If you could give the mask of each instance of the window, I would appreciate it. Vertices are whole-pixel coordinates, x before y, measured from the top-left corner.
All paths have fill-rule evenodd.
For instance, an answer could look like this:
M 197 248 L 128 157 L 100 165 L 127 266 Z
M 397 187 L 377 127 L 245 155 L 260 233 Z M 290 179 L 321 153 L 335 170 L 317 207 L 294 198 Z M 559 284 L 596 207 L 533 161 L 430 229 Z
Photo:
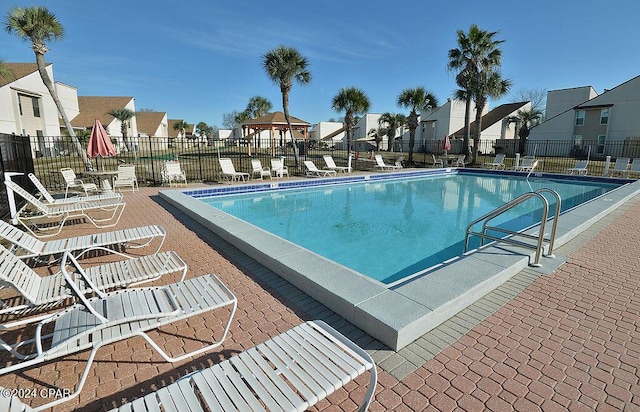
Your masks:
M 597 154 L 604 154 L 605 150 L 606 135 L 598 135 L 597 140 L 597 146 L 596 150 Z
M 583 110 L 578 110 L 576 113 L 576 120 L 575 125 L 578 126 L 584 125 L 585 119 L 585 111 Z
M 33 97 L 31 98 L 32 102 L 34 117 L 40 117 L 39 99 L 37 97 Z
M 603 108 L 602 110 L 601 108 L 600 123 L 602 125 L 604 125 L 608 124 L 609 112 L 609 108 Z

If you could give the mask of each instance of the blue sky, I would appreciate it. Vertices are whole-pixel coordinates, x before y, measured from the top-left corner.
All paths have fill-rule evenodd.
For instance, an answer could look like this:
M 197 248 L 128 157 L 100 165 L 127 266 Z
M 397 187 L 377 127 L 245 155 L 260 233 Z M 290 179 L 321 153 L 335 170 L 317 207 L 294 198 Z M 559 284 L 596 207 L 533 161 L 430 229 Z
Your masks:
M 502 74 L 513 81 L 512 90 L 550 90 L 590 85 L 600 93 L 640 74 L 640 38 L 637 34 L 637 21 L 640 9 L 637 0 L 623 0 L 608 2 L 566 0 L 525 2 L 502 1 L 408 2 L 303 0 L 299 1 L 272 0 L 268 1 L 144 0 L 129 1 L 119 0 L 48 0 L 40 3 L 23 3 L 18 5 L 44 5 L 55 14 L 65 28 L 65 38 L 60 42 L 50 43 L 45 59 L 54 65 L 55 80 L 77 87 L 79 95 L 131 96 L 136 98 L 136 108 L 167 112 L 170 119 L 184 119 L 190 123 L 204 122 L 221 127 L 224 113 L 243 110 L 251 96 L 259 95 L 270 99 L 275 110 L 282 110 L 280 90 L 267 77 L 261 65 L 261 55 L 281 44 L 296 48 L 309 59 L 312 79 L 309 85 L 294 84 L 290 97 L 291 114 L 312 123 L 342 116 L 331 109 L 331 101 L 341 88 L 354 86 L 363 89 L 370 98 L 372 113 L 403 112 L 396 104 L 397 96 L 403 89 L 423 86 L 435 93 L 442 104 L 456 89 L 455 74 L 446 70 L 448 49 L 456 47 L 456 30 L 466 30 L 474 23 L 487 30 L 500 31 L 496 38 L 504 40 Z M 0 34 L 0 58 L 7 62 L 32 62 L 36 60 L 28 44 L 2 30 Z M 490 107 L 515 100 L 513 94 L 498 101 L 490 101 Z M 2 3 L 3 23 L 10 5 Z

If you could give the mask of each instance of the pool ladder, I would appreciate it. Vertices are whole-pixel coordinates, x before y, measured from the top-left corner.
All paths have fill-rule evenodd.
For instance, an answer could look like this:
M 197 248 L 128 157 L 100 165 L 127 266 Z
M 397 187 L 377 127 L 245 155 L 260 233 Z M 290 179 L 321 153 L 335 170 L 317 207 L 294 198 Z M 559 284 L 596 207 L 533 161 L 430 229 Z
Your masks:
M 553 250 L 556 234 L 558 220 L 561 207 L 561 199 L 559 194 L 554 190 L 546 188 L 542 188 L 533 192 L 526 193 L 512 200 L 500 207 L 472 221 L 467 227 L 466 231 L 464 252 L 468 252 L 469 240 L 470 236 L 477 236 L 481 238 L 481 246 L 485 244 L 486 239 L 536 250 L 534 262 L 531 266 L 542 266 L 539 262 L 543 251 L 544 241 L 548 242 L 548 248 L 547 253 L 543 256 L 554 258 Z M 521 232 L 513 231 L 489 225 L 489 222 L 496 217 L 531 198 L 539 198 L 543 204 L 543 212 L 539 228 L 538 234 L 528 234 Z M 541 193 L 550 193 L 555 197 L 556 201 L 555 211 L 551 233 L 549 238 L 544 237 L 545 229 L 548 218 L 549 210 L 549 202 Z M 503 233 L 509 236 L 501 238 L 488 234 L 487 231 L 491 231 Z M 532 240 L 536 240 L 536 245 L 519 240 L 513 238 L 517 236 Z M 482 231 L 478 232 L 473 231 L 472 227 L 483 221 Z

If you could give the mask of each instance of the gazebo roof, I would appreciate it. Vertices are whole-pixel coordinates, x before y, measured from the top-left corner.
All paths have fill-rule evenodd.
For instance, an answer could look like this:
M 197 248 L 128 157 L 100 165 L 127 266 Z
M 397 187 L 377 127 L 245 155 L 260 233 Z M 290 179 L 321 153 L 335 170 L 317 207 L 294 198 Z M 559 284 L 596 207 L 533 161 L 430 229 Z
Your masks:
M 287 125 L 286 119 L 283 112 L 278 111 L 276 112 L 266 114 L 268 115 L 263 116 L 243 122 L 242 124 L 247 126 L 254 125 Z M 292 126 L 310 126 L 310 123 L 304 121 L 293 116 L 290 116 Z

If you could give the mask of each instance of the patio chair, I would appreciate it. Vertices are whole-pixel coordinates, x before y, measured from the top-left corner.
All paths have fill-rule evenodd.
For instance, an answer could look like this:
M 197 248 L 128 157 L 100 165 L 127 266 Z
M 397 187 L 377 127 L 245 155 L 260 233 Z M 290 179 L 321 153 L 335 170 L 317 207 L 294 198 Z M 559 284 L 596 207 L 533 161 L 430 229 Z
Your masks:
M 0 245 L 0 280 L 5 284 L 9 285 L 20 294 L 21 299 L 10 299 L 16 303 L 0 300 L 0 315 L 9 314 L 22 314 L 20 319 L 8 324 L 1 325 L 0 329 L 10 328 L 16 326 L 41 320 L 44 317 L 24 317 L 26 309 L 29 314 L 36 309 L 46 309 L 55 306 L 72 297 L 72 292 L 66 284 L 63 274 L 59 272 L 46 276 L 41 276 L 19 258 Z M 162 276 L 176 272 L 182 271 L 182 281 L 187 273 L 187 265 L 181 257 L 174 251 L 168 251 L 140 257 L 83 268 L 78 263 L 77 270 L 83 272 L 81 275 L 73 274 L 76 278 L 80 276 L 78 287 L 81 292 L 85 294 L 92 292 L 92 288 L 81 279 L 88 278 L 97 289 L 103 291 L 115 288 L 129 287 L 156 280 Z
M 628 169 L 630 161 L 630 158 L 626 157 L 620 157 L 618 158 L 617 158 L 613 168 L 609 170 L 609 176 L 612 177 L 616 174 L 618 174 L 622 176 L 626 176 L 627 174 Z
M 232 161 L 230 158 L 219 158 L 219 163 L 221 167 L 221 172 L 222 178 L 228 178 L 230 182 L 235 181 L 241 181 L 239 180 L 245 181 L 250 177 L 249 173 L 239 172 L 236 171 Z
M 628 171 L 626 172 L 625 177 L 630 177 L 630 175 L 640 175 L 640 158 L 634 158 Z
M 34 412 L 49 409 L 49 405 L 44 405 L 40 407 L 36 408 L 32 408 L 28 405 L 24 404 L 19 397 L 13 395 L 11 396 L 0 396 L 0 411 L 5 412 Z M 9 394 L 13 393 L 11 391 L 6 389 L 7 388 L 0 387 L 0 392 Z
M 304 164 L 307 170 L 306 175 L 308 176 L 319 177 L 336 176 L 337 172 L 334 170 L 327 170 L 325 169 L 321 170 L 317 168 L 313 162 L 314 161 L 306 160 Z
M 537 162 L 539 162 L 532 156 L 525 156 L 522 160 L 521 164 L 515 166 L 514 169 L 516 171 L 530 172 L 531 171 L 537 166 Z
M 331 155 L 324 155 L 323 158 L 328 169 L 333 170 L 337 172 L 350 173 L 351 171 L 351 155 L 349 155 L 348 161 L 348 165 L 345 167 L 338 166 L 336 165 L 334 160 Z
M 135 165 L 122 164 L 118 166 L 118 174 L 114 176 L 113 183 L 113 189 L 116 190 L 123 187 L 131 187 L 132 192 L 139 190 L 138 183 L 135 171 Z
M 156 239 L 160 240 L 159 244 L 154 253 L 158 252 L 163 245 L 166 235 L 165 229 L 158 225 L 144 226 L 108 232 L 102 232 L 94 234 L 46 241 L 41 240 L 0 219 L 0 237 L 12 244 L 10 250 L 21 259 L 36 259 L 47 262 L 53 257 L 60 255 L 67 251 L 74 253 L 76 258 L 80 258 L 90 250 L 101 250 L 111 253 L 119 254 L 124 257 L 130 256 L 115 249 L 134 249 L 146 247 Z
M 586 175 L 587 173 L 587 168 L 589 161 L 587 160 L 577 160 L 575 163 L 573 168 L 569 168 L 565 170 L 568 172 L 572 175 Z
M 178 161 L 168 161 L 164 163 L 164 165 L 161 174 L 162 181 L 167 183 L 170 187 L 173 186 L 177 186 L 181 184 L 187 185 L 187 181 L 186 176 Z
M 226 337 L 237 307 L 237 299 L 229 289 L 213 274 L 189 279 L 162 287 L 133 288 L 104 293 L 97 289 L 87 277 L 83 278 L 92 288 L 97 297 L 87 298 L 75 283 L 66 269 L 67 263 L 77 267 L 77 262 L 69 253 L 65 253 L 62 264 L 62 272 L 78 303 L 51 315 L 38 323 L 33 338 L 12 343 L 0 340 L 0 347 L 15 357 L 15 362 L 9 361 L 0 368 L 0 375 L 40 365 L 51 360 L 91 349 L 87 361 L 75 391 L 69 396 L 50 403 L 50 407 L 76 397 L 82 389 L 97 351 L 103 346 L 138 336 L 143 337 L 167 362 L 176 362 L 212 349 L 220 345 Z M 186 353 L 172 357 L 146 332 L 199 315 L 209 313 L 226 307 L 229 314 L 220 337 Z
M 403 167 L 400 165 L 390 165 L 385 163 L 381 155 L 377 154 L 374 156 L 376 163 L 373 168 L 378 168 L 382 170 L 393 170 L 400 169 Z
M 288 169 L 286 165 L 284 163 L 284 158 L 279 158 L 281 159 L 271 159 L 271 169 L 273 176 L 277 178 L 281 178 L 285 175 L 289 176 Z
M 40 193 L 46 202 L 53 205 L 75 203 L 79 201 L 101 201 L 107 199 L 122 198 L 122 195 L 111 192 L 107 192 L 95 195 L 91 195 L 79 197 L 54 198 L 42 183 L 33 173 L 29 173 L 28 176 L 36 188 Z
M 69 188 L 81 187 L 87 196 L 89 192 L 99 191 L 97 185 L 93 183 L 84 183 L 81 179 L 77 178 L 76 174 L 72 168 L 61 168 L 60 171 L 66 184 L 65 193 L 65 199 L 68 195 Z
M 253 159 L 251 160 L 252 168 L 252 176 L 259 176 L 260 180 L 263 180 L 263 177 L 267 176 L 271 179 L 272 177 L 270 168 L 265 166 L 263 167 L 260 160 L 258 159 Z
M 173 383 L 132 402 L 118 407 L 118 411 L 201 410 L 247 411 L 252 410 L 304 411 L 364 373 L 370 370 L 370 380 L 363 400 L 357 411 L 366 411 L 374 397 L 377 380 L 376 364 L 368 353 L 324 322 L 316 320 L 303 323 L 286 332 L 211 367 L 187 375 Z
M 126 205 L 122 198 L 113 198 L 96 201 L 87 200 L 62 204 L 45 204 L 23 188 L 7 178 L 5 184 L 7 188 L 28 202 L 11 217 L 19 222 L 36 237 L 49 237 L 59 234 L 67 220 L 82 218 L 88 221 L 98 228 L 105 228 L 114 226 L 118 223 Z M 100 217 L 94 215 L 101 212 L 106 212 L 107 217 Z M 37 234 L 33 229 L 43 232 Z
M 442 168 L 444 167 L 444 163 L 442 159 L 438 158 L 436 158 L 434 154 L 432 154 L 433 166 L 434 167 Z
M 457 158 L 458 159 L 453 160 L 452 163 L 452 167 L 465 167 L 465 161 L 464 163 L 465 157 L 465 155 L 463 154 L 459 154 Z
M 494 158 L 492 162 L 486 163 L 483 164 L 483 167 L 495 170 L 504 170 L 505 166 L 504 164 L 505 154 L 497 154 Z

